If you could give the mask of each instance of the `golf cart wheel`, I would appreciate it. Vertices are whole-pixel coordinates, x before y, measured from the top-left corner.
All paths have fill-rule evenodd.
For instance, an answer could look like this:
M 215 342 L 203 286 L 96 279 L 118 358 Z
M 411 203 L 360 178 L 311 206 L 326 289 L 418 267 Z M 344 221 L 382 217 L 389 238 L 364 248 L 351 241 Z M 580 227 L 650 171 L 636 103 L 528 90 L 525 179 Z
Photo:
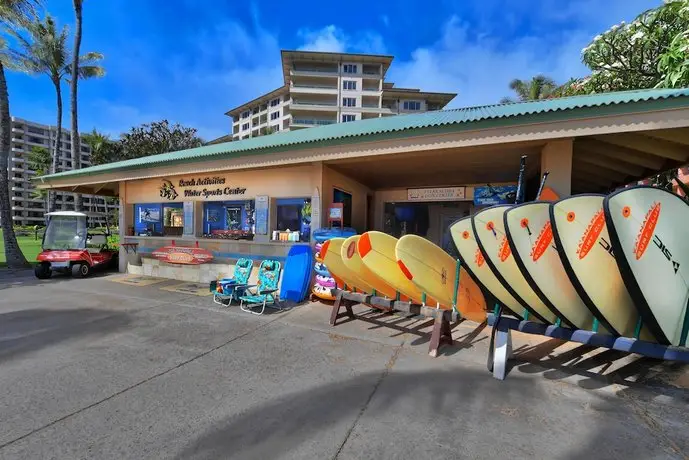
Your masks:
M 86 263 L 79 263 L 72 265 L 71 271 L 73 277 L 80 278 L 87 277 L 90 273 L 91 269 L 89 265 Z
M 51 277 L 52 273 L 49 264 L 45 263 L 42 263 L 35 266 L 34 269 L 35 276 L 39 279 L 47 279 Z

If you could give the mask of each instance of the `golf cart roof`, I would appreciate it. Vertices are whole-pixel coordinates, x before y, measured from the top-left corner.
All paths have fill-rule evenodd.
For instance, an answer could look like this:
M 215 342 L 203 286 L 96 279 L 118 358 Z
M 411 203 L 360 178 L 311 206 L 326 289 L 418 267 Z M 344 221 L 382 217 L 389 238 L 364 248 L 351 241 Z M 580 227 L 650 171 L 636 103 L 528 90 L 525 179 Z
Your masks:
M 88 215 L 86 214 L 81 212 L 71 211 L 55 211 L 53 212 L 45 213 L 46 216 L 56 216 L 75 217 L 85 217 Z

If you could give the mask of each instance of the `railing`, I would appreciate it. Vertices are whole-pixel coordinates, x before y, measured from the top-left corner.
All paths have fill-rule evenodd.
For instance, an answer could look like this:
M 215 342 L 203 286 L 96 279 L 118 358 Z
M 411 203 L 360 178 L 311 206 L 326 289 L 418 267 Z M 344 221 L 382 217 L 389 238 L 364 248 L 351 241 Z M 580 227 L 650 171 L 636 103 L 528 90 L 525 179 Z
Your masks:
M 373 108 L 377 109 L 380 108 L 377 104 L 362 104 L 362 107 L 365 108 Z
M 315 85 L 297 84 L 293 84 L 292 87 L 295 88 L 312 88 L 321 89 L 338 90 L 337 86 L 319 85 Z
M 297 69 L 296 65 L 293 69 L 293 71 L 300 72 L 300 71 L 307 72 L 329 73 L 338 73 L 338 69 L 336 68 L 326 69 L 328 68 L 316 68 L 298 67 Z
M 297 124 L 314 125 L 325 125 L 334 124 L 337 122 L 333 120 L 324 120 L 302 119 L 293 119 L 291 124 L 293 125 Z
M 337 106 L 337 102 L 323 101 L 313 101 L 315 102 L 307 101 L 293 101 L 291 105 L 295 105 L 300 106 L 304 105 L 307 106 Z
M 374 75 L 379 76 L 382 74 L 377 70 L 373 71 L 369 70 L 365 70 L 364 69 L 363 74 L 368 75 Z
M 362 88 L 362 91 L 367 92 L 379 92 L 382 91 L 378 88 Z

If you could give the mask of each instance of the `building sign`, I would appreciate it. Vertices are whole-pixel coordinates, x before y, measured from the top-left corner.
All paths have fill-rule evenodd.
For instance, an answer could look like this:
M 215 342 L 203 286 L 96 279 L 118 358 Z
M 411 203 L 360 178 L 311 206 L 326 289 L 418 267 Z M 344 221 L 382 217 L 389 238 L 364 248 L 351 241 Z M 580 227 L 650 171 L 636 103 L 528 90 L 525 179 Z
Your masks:
M 258 235 L 268 235 L 268 211 L 269 201 L 268 196 L 257 196 L 255 202 L 255 208 L 256 216 L 255 229 L 256 227 L 255 233 Z
M 408 201 L 443 201 L 464 200 L 466 196 L 466 187 L 444 187 L 442 188 L 426 188 L 408 189 L 407 198 Z
M 152 257 L 165 262 L 173 264 L 194 265 L 198 265 L 209 262 L 213 260 L 213 256 L 211 252 L 203 248 L 193 247 L 166 246 L 155 250 L 151 253 Z
M 474 188 L 474 205 L 486 206 L 502 204 L 511 204 L 515 202 L 517 186 L 515 185 L 503 185 L 499 186 L 478 186 Z
M 246 188 L 233 186 L 227 182 L 226 177 L 216 176 L 198 176 L 200 177 L 182 178 L 173 182 L 164 178 L 159 187 L 160 197 L 172 201 L 180 198 L 178 201 L 218 199 L 225 199 L 236 198 L 245 194 L 247 189 Z

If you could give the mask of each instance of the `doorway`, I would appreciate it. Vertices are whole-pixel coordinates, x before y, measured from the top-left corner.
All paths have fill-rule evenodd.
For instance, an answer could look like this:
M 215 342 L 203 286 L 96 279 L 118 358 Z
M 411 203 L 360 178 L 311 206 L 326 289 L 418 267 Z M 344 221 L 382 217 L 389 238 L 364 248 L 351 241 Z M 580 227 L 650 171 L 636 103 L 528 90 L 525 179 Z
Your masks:
M 333 203 L 343 203 L 343 227 L 351 227 L 352 225 L 351 219 L 352 211 L 352 194 L 337 188 L 333 188 Z

